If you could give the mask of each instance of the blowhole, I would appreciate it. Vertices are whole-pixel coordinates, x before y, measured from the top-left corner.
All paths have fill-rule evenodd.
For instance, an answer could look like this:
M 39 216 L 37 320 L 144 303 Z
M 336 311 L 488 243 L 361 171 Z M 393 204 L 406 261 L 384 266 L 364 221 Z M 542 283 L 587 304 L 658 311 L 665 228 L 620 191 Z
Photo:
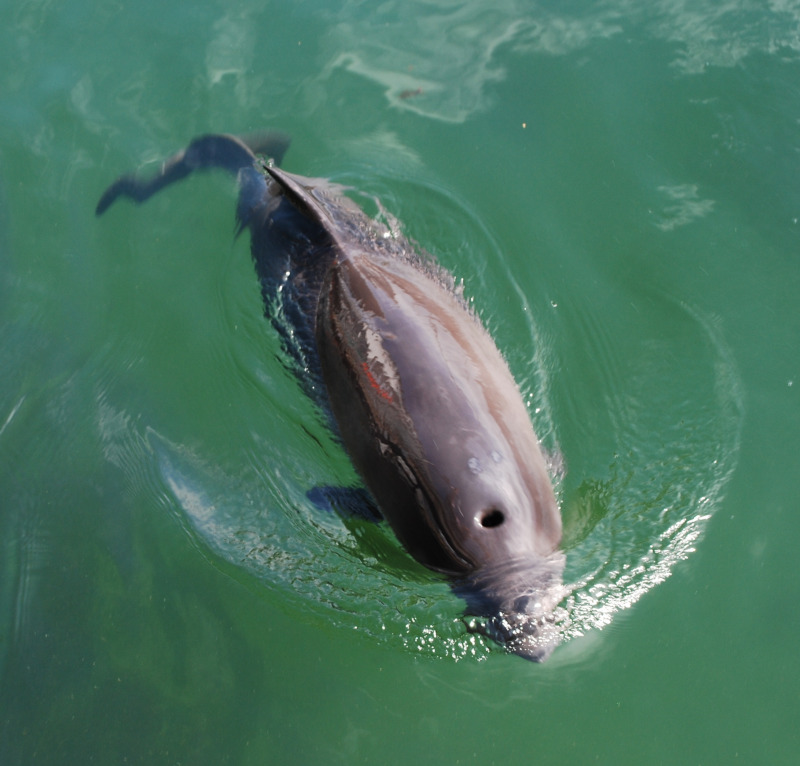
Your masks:
M 495 528 L 503 524 L 505 520 L 503 512 L 498 509 L 492 508 L 484 511 L 480 518 L 481 525 L 485 528 Z

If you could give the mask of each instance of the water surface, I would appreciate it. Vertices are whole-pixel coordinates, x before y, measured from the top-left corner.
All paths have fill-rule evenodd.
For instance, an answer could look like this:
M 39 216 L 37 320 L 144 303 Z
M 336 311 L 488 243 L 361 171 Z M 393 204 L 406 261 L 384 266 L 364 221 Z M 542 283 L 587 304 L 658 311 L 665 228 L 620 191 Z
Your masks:
M 800 375 L 798 142 L 800 9 L 793 3 L 485 3 L 425 2 L 97 6 L 14 2 L 0 10 L 0 350 L 0 754 L 4 763 L 123 762 L 155 763 L 494 762 L 502 761 L 652 763 L 793 762 L 797 746 L 795 560 Z M 375 196 L 406 233 L 452 271 L 506 355 L 543 443 L 567 468 L 557 490 L 564 520 L 568 592 L 558 610 L 563 644 L 543 667 L 525 663 L 466 631 L 457 597 L 404 553 L 385 526 L 324 510 L 307 498 L 311 487 L 359 485 L 349 461 L 292 375 L 262 306 L 245 239 L 233 240 L 234 184 L 222 175 L 204 174 L 167 190 L 141 208 L 119 203 L 99 221 L 92 212 L 102 190 L 121 172 L 160 161 L 203 131 L 247 132 L 273 126 L 293 135 L 286 169 L 351 185 L 371 213 Z

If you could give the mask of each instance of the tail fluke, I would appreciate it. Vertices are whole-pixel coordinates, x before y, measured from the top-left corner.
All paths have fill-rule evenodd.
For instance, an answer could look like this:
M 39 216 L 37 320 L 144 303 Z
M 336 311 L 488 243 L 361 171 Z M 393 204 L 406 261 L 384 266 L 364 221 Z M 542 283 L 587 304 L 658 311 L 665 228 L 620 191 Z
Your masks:
M 264 132 L 240 138 L 223 134 L 202 136 L 196 139 L 185 149 L 163 162 L 159 173 L 148 179 L 143 179 L 134 174 L 123 175 L 108 187 L 99 200 L 95 211 L 97 216 L 101 215 L 120 197 L 127 197 L 138 203 L 143 202 L 165 187 L 186 177 L 196 170 L 215 168 L 224 169 L 236 175 L 243 169 L 252 168 L 257 161 L 257 154 L 268 156 L 279 164 L 291 141 L 285 134 L 277 132 Z

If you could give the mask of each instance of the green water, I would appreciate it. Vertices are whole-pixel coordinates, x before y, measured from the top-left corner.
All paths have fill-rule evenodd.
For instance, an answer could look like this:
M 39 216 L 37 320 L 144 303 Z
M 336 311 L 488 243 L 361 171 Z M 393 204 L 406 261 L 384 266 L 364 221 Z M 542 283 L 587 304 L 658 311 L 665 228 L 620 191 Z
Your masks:
M 797 455 L 800 450 L 800 7 L 796 2 L 537 3 L 516 1 L 199 3 L 189 5 L 9 2 L 0 13 L 0 764 L 543 763 L 674 764 L 797 763 L 800 715 Z M 175 186 L 139 208 L 121 202 L 97 220 L 92 212 L 102 190 L 121 172 L 159 161 L 205 131 L 246 132 L 278 127 L 294 137 L 284 166 L 295 173 L 333 178 L 380 200 L 406 232 L 456 274 L 509 361 L 546 448 L 562 453 L 568 471 L 559 487 L 569 590 L 558 612 L 563 643 L 544 666 L 527 663 L 466 632 L 459 602 L 443 584 L 409 559 L 383 526 L 326 512 L 306 499 L 312 486 L 356 484 L 354 471 L 291 374 L 263 309 L 245 238 L 233 241 L 234 185 L 210 173 Z

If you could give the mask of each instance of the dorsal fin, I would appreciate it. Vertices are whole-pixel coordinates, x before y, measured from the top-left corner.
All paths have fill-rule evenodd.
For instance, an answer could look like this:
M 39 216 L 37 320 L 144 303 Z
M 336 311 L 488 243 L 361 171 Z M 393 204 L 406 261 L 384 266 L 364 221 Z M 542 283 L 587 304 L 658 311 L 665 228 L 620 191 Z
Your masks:
M 297 210 L 318 224 L 329 236 L 332 243 L 342 252 L 346 251 L 342 235 L 341 214 L 342 210 L 352 207 L 359 217 L 363 217 L 363 211 L 342 194 L 345 188 L 324 179 L 314 179 L 294 175 L 273 166 L 266 166 L 265 170 L 274 181 L 281 187 L 287 198 Z
M 322 226 L 327 229 L 332 222 L 326 206 L 322 204 L 320 195 L 313 192 L 319 187 L 303 184 L 300 177 L 274 167 L 266 167 L 266 171 L 278 184 L 284 191 L 289 199 L 299 210 L 318 222 Z M 302 181 L 312 180 L 303 178 Z

